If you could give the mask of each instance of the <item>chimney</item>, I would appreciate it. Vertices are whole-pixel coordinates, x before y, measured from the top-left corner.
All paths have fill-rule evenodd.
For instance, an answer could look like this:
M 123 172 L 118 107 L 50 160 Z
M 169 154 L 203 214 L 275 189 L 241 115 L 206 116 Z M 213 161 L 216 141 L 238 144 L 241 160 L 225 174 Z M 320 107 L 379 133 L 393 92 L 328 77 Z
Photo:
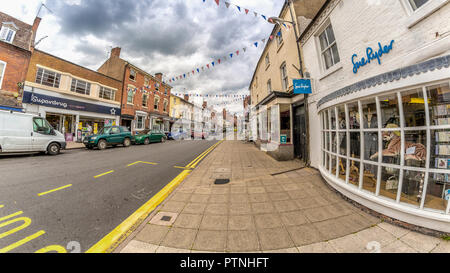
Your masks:
M 121 48 L 119 47 L 115 47 L 117 48 L 113 48 L 111 52 L 111 58 L 114 57 L 115 57 L 119 58 L 121 53 Z
M 189 101 L 189 95 L 185 94 L 184 97 L 185 100 L 188 101 Z
M 32 28 L 32 42 L 33 48 L 35 44 L 36 34 L 41 21 L 41 18 L 40 17 L 36 17 L 33 23 Z
M 156 73 L 155 76 L 157 79 L 160 79 L 158 80 L 162 82 L 162 78 L 163 74 L 161 73 Z

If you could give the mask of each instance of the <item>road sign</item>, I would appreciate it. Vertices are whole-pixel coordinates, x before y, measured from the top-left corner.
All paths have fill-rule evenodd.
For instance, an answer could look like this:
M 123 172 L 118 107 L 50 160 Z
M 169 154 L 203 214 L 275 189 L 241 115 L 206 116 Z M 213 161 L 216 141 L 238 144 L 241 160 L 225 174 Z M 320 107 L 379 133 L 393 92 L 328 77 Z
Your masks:
M 311 94 L 312 92 L 312 87 L 311 80 L 309 79 L 295 79 L 293 80 L 294 88 L 294 94 Z

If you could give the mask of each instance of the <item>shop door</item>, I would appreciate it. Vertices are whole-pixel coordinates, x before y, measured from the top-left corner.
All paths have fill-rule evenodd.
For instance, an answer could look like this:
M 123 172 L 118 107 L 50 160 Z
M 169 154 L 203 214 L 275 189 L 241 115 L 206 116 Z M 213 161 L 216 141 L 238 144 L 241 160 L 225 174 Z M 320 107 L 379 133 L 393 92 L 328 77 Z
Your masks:
M 306 161 L 306 153 L 307 145 L 306 139 L 307 135 L 306 128 L 306 120 L 305 109 L 304 105 L 294 108 L 294 148 L 295 156 L 298 158 L 303 159 L 301 160 Z

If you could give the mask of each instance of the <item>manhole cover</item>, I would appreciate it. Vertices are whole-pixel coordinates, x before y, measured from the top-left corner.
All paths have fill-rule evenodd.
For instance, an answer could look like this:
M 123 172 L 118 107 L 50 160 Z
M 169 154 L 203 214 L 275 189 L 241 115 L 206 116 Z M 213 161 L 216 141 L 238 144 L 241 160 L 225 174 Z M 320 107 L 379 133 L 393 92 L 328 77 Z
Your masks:
M 172 218 L 173 217 L 167 216 L 163 216 L 161 219 L 162 221 L 169 222 Z
M 222 185 L 230 183 L 230 179 L 216 179 L 214 183 L 214 184 L 218 185 Z

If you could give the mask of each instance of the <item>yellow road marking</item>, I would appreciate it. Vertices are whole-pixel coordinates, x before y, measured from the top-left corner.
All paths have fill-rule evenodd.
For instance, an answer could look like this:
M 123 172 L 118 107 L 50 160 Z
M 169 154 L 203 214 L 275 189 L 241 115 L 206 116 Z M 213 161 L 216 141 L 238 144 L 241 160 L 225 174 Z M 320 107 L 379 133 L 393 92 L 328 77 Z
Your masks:
M 41 196 L 51 193 L 67 188 L 72 187 L 72 184 L 71 184 L 55 189 L 45 192 L 37 194 L 39 196 Z
M 23 211 L 19 211 L 13 214 L 11 214 L 7 216 L 0 218 L 0 222 L 1 222 L 10 218 L 12 218 L 19 215 L 23 214 Z
M 143 164 L 154 165 L 158 165 L 158 163 L 146 162 L 141 161 L 137 161 L 137 162 L 132 163 L 126 166 L 128 167 L 138 164 Z
M 110 170 L 112 171 L 106 172 L 104 173 L 93 177 L 96 179 L 98 178 L 106 175 L 114 172 L 114 170 Z
M 199 161 L 207 155 L 207 154 L 221 143 L 224 142 L 222 141 L 224 140 L 220 141 L 212 146 L 204 152 L 201 154 L 190 163 L 185 167 L 187 168 L 191 168 L 194 163 Z
M 4 206 L 5 205 L 0 205 L 0 208 L 3 208 Z
M 174 167 L 174 168 L 187 170 L 191 170 L 192 168 L 185 167 L 175 166 Z
M 54 251 L 60 253 L 67 253 L 67 250 L 63 247 L 59 245 L 50 245 L 52 246 L 48 246 L 36 251 L 35 253 L 46 253 L 52 251 Z
M 165 187 L 124 221 L 112 231 L 93 246 L 85 253 L 103 253 L 110 252 L 113 250 L 135 230 L 145 219 L 178 185 L 188 176 L 191 171 L 186 170 L 181 173 Z
M 32 240 L 46 233 L 42 230 L 38 232 L 25 238 L 4 248 L 0 249 L 0 253 L 5 253 L 10 251 Z

